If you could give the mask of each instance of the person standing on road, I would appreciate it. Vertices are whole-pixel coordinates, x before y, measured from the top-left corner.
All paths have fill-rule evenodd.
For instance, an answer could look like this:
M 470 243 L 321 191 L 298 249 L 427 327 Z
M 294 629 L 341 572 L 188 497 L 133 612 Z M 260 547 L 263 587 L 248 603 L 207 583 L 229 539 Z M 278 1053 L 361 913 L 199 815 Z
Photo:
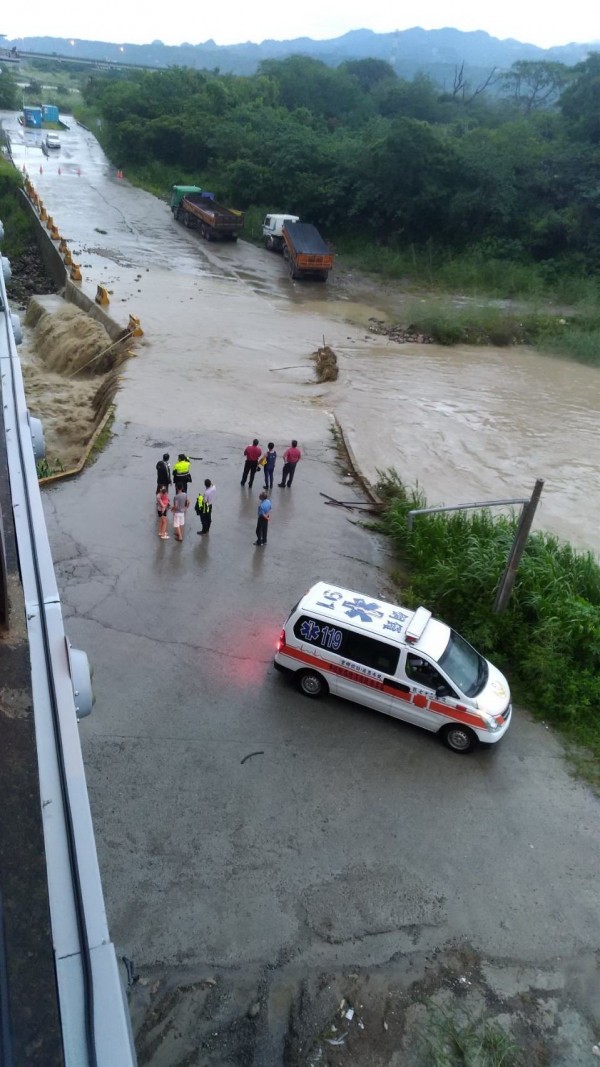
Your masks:
M 167 491 L 172 482 L 171 468 L 169 461 L 170 457 L 168 453 L 164 453 L 161 461 L 160 459 L 156 464 L 157 478 L 157 493 L 160 491 L 161 487 L 165 487 Z
M 263 457 L 264 463 L 263 471 L 264 473 L 265 490 L 273 489 L 274 472 L 277 456 L 273 442 L 269 442 L 268 445 L 267 451 Z
M 176 491 L 182 491 L 187 494 L 188 485 L 192 482 L 191 473 L 191 464 L 189 459 L 185 454 L 179 453 L 178 460 L 173 467 L 173 477 L 175 484 Z
M 156 502 L 158 518 L 158 536 L 162 539 L 170 539 L 167 530 L 167 516 L 170 504 L 167 486 L 159 486 L 156 497 Z
M 174 533 L 175 539 L 180 542 L 183 542 L 183 537 L 185 517 L 185 513 L 189 506 L 189 500 L 186 493 L 183 489 L 179 488 L 173 500 L 172 509 Z
M 252 488 L 253 483 L 258 464 L 262 451 L 259 445 L 258 439 L 254 439 L 251 445 L 247 446 L 244 451 L 245 461 L 241 482 L 240 484 L 244 487 L 249 475 L 248 487 Z
M 302 456 L 301 450 L 298 447 L 298 443 L 295 439 L 291 441 L 291 445 L 286 451 L 283 456 L 284 462 L 282 477 L 282 482 L 278 483 L 279 487 L 286 487 L 286 478 L 287 480 L 287 487 L 291 487 L 295 472 L 296 467 Z
M 199 536 L 209 532 L 212 520 L 212 508 L 216 492 L 216 488 L 209 478 L 204 480 L 204 491 L 198 495 L 195 506 L 196 513 L 200 518 L 202 529 L 197 532 Z
M 272 506 L 271 502 L 266 491 L 263 490 L 259 495 L 258 516 L 256 530 L 256 540 L 254 544 L 259 547 L 266 546 L 267 542 L 268 525 Z

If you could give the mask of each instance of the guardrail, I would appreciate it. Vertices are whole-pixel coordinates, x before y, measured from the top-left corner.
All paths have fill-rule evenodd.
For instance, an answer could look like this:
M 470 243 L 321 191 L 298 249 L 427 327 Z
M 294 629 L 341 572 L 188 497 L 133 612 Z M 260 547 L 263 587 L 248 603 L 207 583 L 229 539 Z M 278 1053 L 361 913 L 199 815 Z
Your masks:
M 66 1067 L 134 1067 L 136 1060 L 127 1007 L 107 923 L 78 729 L 78 717 L 91 711 L 91 693 L 86 693 L 86 655 L 72 649 L 65 635 L 62 612 L 39 489 L 32 436 L 32 421 L 28 414 L 20 362 L 16 351 L 19 329 L 9 309 L 4 278 L 0 270 L 0 375 L 10 487 L 30 650 L 32 690 L 53 945 Z

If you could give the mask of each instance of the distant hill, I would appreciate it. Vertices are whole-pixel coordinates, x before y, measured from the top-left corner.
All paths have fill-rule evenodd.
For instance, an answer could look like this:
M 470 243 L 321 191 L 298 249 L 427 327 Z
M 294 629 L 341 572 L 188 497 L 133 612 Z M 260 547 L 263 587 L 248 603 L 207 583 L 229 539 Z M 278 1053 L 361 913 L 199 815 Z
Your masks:
M 473 81 L 487 76 L 493 68 L 507 70 L 518 60 L 556 61 L 571 65 L 585 59 L 590 52 L 600 50 L 600 42 L 573 44 L 545 49 L 511 39 L 500 40 L 483 31 L 465 32 L 450 28 L 429 31 L 417 28 L 381 34 L 366 29 L 354 30 L 340 37 L 323 41 L 301 38 L 285 41 L 266 40 L 259 44 L 250 43 L 220 46 L 211 40 L 195 45 L 166 46 L 160 41 L 142 45 L 77 40 L 73 46 L 67 38 L 31 37 L 4 42 L 9 48 L 15 46 L 17 50 L 119 63 L 136 64 L 161 68 L 179 66 L 213 70 L 217 68 L 222 73 L 253 74 L 264 59 L 280 59 L 296 54 L 311 56 L 333 67 L 348 59 L 378 58 L 389 62 L 399 76 L 411 78 L 418 72 L 426 73 L 444 88 L 451 86 L 456 67 L 464 64 L 466 76 Z

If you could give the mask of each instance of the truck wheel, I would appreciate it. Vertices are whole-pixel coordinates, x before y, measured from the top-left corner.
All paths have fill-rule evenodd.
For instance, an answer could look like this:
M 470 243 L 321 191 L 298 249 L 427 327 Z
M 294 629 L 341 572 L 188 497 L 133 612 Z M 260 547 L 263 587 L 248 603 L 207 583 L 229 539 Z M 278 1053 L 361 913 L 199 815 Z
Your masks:
M 230 240 L 233 242 L 237 242 L 238 238 L 238 236 L 237 234 L 234 234 L 230 235 Z
M 183 218 L 183 223 L 186 228 L 190 228 L 190 217 L 188 213 L 184 213 Z
M 303 694 L 313 699 L 316 699 L 329 693 L 329 688 L 324 678 L 318 672 L 310 670 L 304 670 L 297 673 L 296 678 L 298 687 Z
M 299 276 L 293 260 L 290 256 L 289 263 L 289 274 L 292 279 L 297 279 Z
M 269 235 L 265 237 L 265 245 L 266 249 L 270 251 L 274 251 L 275 247 L 274 241 L 273 237 Z
M 283 250 L 283 256 L 284 260 L 288 261 L 290 257 L 289 250 L 287 246 L 288 245 L 284 245 Z
M 449 724 L 442 728 L 440 732 L 441 737 L 445 745 L 453 751 L 460 754 L 465 754 L 470 752 L 476 747 L 478 740 L 475 734 L 467 727 L 457 724 Z

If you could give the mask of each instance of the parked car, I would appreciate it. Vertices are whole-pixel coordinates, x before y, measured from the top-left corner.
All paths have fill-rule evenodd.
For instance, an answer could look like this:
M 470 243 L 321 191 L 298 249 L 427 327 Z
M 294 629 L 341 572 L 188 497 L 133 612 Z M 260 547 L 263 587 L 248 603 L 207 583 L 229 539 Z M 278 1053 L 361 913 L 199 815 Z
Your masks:
M 60 138 L 59 134 L 55 132 L 48 132 L 45 138 L 45 142 L 46 148 L 50 150 L 55 149 L 60 149 L 61 145 Z

